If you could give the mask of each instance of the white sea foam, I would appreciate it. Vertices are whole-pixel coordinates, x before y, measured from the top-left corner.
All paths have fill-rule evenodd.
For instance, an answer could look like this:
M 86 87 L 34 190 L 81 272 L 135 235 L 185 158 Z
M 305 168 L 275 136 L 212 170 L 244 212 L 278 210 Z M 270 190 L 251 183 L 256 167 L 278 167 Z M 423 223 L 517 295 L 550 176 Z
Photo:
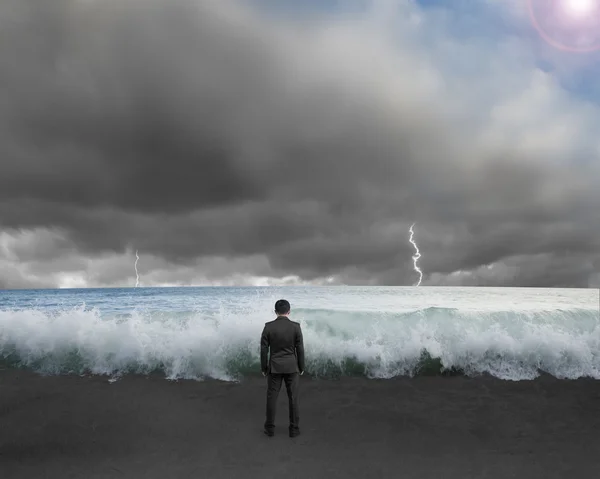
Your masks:
M 470 309 L 434 307 L 388 310 L 354 307 L 346 312 L 339 306 L 331 309 L 297 308 L 293 317 L 303 325 L 308 372 L 316 375 L 357 374 L 380 378 L 418 374 L 424 366 L 461 369 L 466 374 L 488 373 L 506 380 L 534 379 L 542 370 L 559 378 L 590 377 L 600 379 L 600 320 L 598 312 L 592 308 L 548 309 L 525 308 L 519 311 L 508 309 L 477 311 Z M 210 377 L 229 380 L 258 370 L 260 334 L 265 321 L 265 309 L 259 300 L 256 307 L 232 310 L 222 306 L 214 311 L 136 311 L 120 314 L 108 314 L 84 307 L 55 309 L 0 309 L 0 356 L 9 364 L 27 366 L 46 373 L 88 372 L 113 376 L 133 372 L 163 371 L 169 379 Z

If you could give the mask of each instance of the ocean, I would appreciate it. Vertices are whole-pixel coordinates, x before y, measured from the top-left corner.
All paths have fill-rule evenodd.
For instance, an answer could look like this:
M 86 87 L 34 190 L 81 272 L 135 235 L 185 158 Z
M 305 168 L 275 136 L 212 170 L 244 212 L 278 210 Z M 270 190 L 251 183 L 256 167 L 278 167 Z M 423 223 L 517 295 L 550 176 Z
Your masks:
M 167 379 L 216 379 L 231 381 L 259 373 L 259 340 L 264 323 L 272 319 L 274 302 L 280 298 L 287 298 L 292 304 L 292 318 L 303 326 L 306 353 L 307 375 L 329 379 L 347 376 L 387 379 L 401 376 L 458 374 L 471 376 L 485 374 L 506 380 L 531 380 L 543 373 L 566 379 L 589 377 L 600 380 L 600 318 L 598 289 L 574 289 L 392 287 L 185 287 L 179 288 L 72 289 L 0 291 L 0 359 L 5 368 L 23 367 L 44 374 L 88 374 L 107 375 L 116 380 L 124 374 L 163 373 Z

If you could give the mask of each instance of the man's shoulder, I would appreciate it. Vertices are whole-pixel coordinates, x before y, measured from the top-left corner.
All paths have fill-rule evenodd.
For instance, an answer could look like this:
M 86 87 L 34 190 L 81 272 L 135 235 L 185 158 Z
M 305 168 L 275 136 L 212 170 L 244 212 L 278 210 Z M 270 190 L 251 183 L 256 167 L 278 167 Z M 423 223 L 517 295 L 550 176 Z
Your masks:
M 295 327 L 299 327 L 301 326 L 299 322 L 291 320 L 292 319 L 287 318 L 287 319 L 288 320 L 283 322 L 290 324 Z M 276 324 L 277 323 L 277 319 L 276 319 L 269 321 L 265 322 L 265 327 L 268 327 Z

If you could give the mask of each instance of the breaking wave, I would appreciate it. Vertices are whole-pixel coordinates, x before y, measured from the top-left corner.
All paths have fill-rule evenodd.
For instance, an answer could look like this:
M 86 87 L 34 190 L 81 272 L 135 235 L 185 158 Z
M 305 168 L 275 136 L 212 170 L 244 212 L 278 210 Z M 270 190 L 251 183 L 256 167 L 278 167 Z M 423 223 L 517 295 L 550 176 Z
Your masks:
M 293 318 L 302 324 L 305 339 L 307 370 L 308 375 L 331 378 L 346 375 L 360 375 L 372 378 L 388 378 L 426 374 L 489 374 L 505 380 L 529 380 L 544 372 L 559 378 L 600 377 L 600 320 L 598 311 L 586 309 L 567 310 L 467 312 L 451 308 L 428 308 L 409 312 L 349 311 L 318 309 L 295 309 Z M 259 372 L 259 340 L 265 317 L 255 312 L 227 314 L 222 311 L 209 313 L 191 311 L 166 314 L 137 312 L 108 316 L 82 306 L 52 312 L 34 309 L 0 310 L 0 359 L 6 367 L 25 367 L 46 374 L 101 374 L 115 377 L 123 374 L 161 372 L 168 378 L 236 380 Z

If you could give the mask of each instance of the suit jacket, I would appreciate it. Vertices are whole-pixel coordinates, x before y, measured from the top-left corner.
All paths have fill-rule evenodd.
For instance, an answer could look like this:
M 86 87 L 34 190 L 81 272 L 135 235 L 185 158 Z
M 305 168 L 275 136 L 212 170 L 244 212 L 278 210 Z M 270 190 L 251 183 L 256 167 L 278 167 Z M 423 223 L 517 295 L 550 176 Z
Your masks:
M 304 371 L 305 364 L 303 336 L 300 324 L 290 320 L 284 316 L 279 316 L 274 320 L 266 323 L 262 332 L 261 339 L 261 368 L 263 372 L 275 374 L 295 373 Z M 270 358 L 268 354 L 270 348 Z

